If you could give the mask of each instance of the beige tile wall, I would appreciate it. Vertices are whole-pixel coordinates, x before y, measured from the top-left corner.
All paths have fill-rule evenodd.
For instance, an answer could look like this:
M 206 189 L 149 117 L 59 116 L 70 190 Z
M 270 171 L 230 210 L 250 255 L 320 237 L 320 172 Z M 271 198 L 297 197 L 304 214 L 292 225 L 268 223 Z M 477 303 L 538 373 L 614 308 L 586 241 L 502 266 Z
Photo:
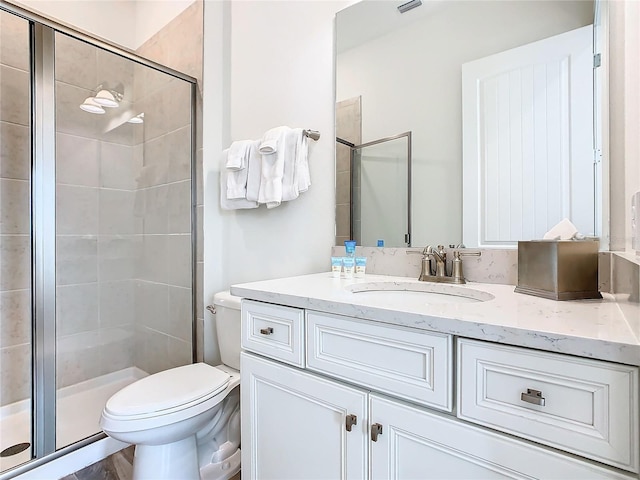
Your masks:
M 350 239 L 351 208 L 350 202 L 351 174 L 350 155 L 351 149 L 347 146 L 336 143 L 336 245 L 344 245 L 344 241 Z M 361 144 L 361 125 L 362 121 L 361 108 L 361 96 L 336 103 L 336 136 L 356 145 Z
M 152 267 L 148 261 L 143 267 L 148 275 L 164 275 L 164 269 L 160 272 L 155 270 L 168 268 L 167 290 L 155 291 L 155 295 L 164 302 L 168 295 L 169 315 L 165 323 L 152 330 L 158 334 L 152 336 L 147 349 L 147 361 L 161 365 L 168 366 L 172 363 L 185 361 L 191 354 L 191 316 L 186 315 L 187 305 L 191 300 L 191 288 L 196 288 L 196 305 L 197 359 L 202 360 L 203 344 L 202 332 L 204 323 L 202 289 L 203 256 L 202 219 L 203 206 L 202 185 L 202 70 L 203 2 L 198 0 L 138 49 L 140 55 L 187 74 L 198 80 L 196 99 L 196 197 L 196 286 L 191 285 L 191 259 L 187 248 L 190 241 L 188 218 L 185 214 L 192 207 L 188 196 L 190 176 L 190 159 L 179 146 L 188 142 L 191 131 L 186 125 L 188 112 L 180 109 L 172 118 L 169 124 L 155 125 L 146 134 L 144 168 L 149 170 L 143 181 L 148 190 L 157 189 L 148 195 L 161 201 L 166 200 L 166 220 L 159 210 L 154 212 L 145 227 L 168 232 L 167 243 L 150 239 L 149 247 L 168 252 L 167 265 Z M 160 109 L 175 108 L 183 103 L 188 92 L 179 88 L 174 82 L 168 84 L 163 80 L 147 72 L 147 77 L 141 76 L 147 90 L 154 90 L 149 99 L 148 104 Z M 157 348 L 168 356 L 156 355 Z M 153 328 L 145 324 L 146 329 Z
M 128 62 L 114 55 L 62 37 L 58 44 L 57 70 L 58 74 L 57 198 L 58 260 L 58 359 L 59 387 L 134 365 L 150 373 L 191 362 L 191 294 L 190 175 L 190 89 L 188 84 L 146 67 Z M 90 115 L 78 109 L 79 103 L 94 90 L 98 84 L 124 92 L 124 98 L 118 109 L 101 116 Z M 145 122 L 142 126 L 122 123 L 140 112 L 145 112 Z
M 29 99 L 29 43 L 27 22 L 2 12 L 0 16 L 0 249 L 0 406 L 29 397 L 31 389 L 31 345 L 30 238 L 30 206 L 29 180 L 30 176 Z

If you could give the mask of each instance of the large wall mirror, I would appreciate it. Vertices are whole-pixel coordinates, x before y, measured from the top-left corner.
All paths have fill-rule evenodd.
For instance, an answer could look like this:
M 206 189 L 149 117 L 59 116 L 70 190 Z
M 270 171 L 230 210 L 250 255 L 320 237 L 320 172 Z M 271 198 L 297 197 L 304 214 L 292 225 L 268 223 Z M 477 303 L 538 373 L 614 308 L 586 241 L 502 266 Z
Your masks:
M 602 66 L 601 48 L 606 4 L 597 0 L 501 0 L 497 1 L 423 0 L 421 5 L 401 14 L 397 8 L 403 1 L 361 1 L 336 14 L 336 243 L 353 237 L 360 245 L 375 246 L 380 239 L 389 247 L 462 244 L 468 247 L 507 247 L 517 245 L 517 241 L 541 238 L 550 227 L 568 217 L 585 236 L 600 236 L 603 223 L 601 146 L 603 126 L 600 111 Z M 405 155 L 385 153 L 384 140 L 411 131 L 410 151 Z M 395 220 L 390 231 L 381 220 L 383 214 Z M 408 174 L 400 180 L 389 175 L 390 170 Z M 372 143 L 378 146 L 374 152 L 359 147 Z M 393 213 L 385 212 L 381 205 L 398 207 Z M 374 227 L 365 224 L 366 217 L 378 220 Z

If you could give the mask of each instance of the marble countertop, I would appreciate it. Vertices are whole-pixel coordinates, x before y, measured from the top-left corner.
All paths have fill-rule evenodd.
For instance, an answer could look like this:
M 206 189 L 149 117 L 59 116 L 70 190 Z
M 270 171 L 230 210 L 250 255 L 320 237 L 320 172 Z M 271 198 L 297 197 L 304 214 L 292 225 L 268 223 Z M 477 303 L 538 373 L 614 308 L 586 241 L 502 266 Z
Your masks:
M 360 294 L 361 290 L 402 288 L 435 291 L 450 286 L 416 281 L 412 278 L 375 275 L 367 275 L 363 278 L 345 279 L 333 278 L 331 272 L 232 285 L 231 294 L 255 300 L 338 314 L 390 324 L 446 333 L 466 337 L 640 366 L 640 304 L 630 302 L 605 294 L 602 300 L 555 301 L 514 292 L 514 286 L 478 283 L 454 286 L 456 293 L 470 296 L 484 301 L 468 303 L 446 303 L 433 303 L 417 294 L 408 295 L 406 299 L 398 299 L 396 295 Z

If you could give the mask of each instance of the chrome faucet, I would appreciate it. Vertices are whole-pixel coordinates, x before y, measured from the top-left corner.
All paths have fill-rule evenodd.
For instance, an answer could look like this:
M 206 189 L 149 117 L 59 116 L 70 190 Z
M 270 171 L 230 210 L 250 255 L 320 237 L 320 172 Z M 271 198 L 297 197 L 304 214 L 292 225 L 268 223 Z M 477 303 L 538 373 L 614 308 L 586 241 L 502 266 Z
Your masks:
M 431 246 L 425 247 L 422 252 L 414 251 L 407 251 L 407 253 L 422 253 L 421 272 L 418 280 L 423 281 L 441 283 L 449 283 L 462 284 L 466 283 L 463 273 L 461 256 L 480 256 L 482 252 L 462 252 L 459 250 L 453 250 L 453 258 L 451 265 L 450 273 L 447 275 L 447 253 L 443 245 L 438 245 L 435 249 Z M 435 262 L 435 269 L 432 268 L 431 262 L 432 258 Z
M 439 245 L 435 251 L 432 246 L 427 246 L 424 251 L 423 254 L 428 257 L 432 257 L 435 261 L 436 265 L 435 272 L 435 277 L 446 277 L 446 252 L 443 245 Z M 432 274 L 432 270 L 430 269 L 429 273 Z M 424 269 L 424 262 L 423 267 Z

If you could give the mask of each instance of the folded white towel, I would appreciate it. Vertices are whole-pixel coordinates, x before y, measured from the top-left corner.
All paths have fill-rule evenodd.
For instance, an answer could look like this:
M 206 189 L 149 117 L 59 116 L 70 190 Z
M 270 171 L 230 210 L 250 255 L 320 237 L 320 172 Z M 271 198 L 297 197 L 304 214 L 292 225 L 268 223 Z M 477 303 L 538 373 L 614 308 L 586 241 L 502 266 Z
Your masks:
M 290 201 L 296 199 L 299 195 L 298 183 L 297 178 L 298 174 L 297 170 L 298 166 L 297 147 L 300 137 L 303 136 L 303 130 L 299 128 L 295 129 L 291 129 L 285 132 L 281 145 L 278 145 L 278 154 L 281 149 L 284 156 L 284 164 L 282 184 L 282 201 Z
M 304 131 L 300 128 L 301 132 L 298 138 L 298 143 L 296 147 L 296 180 L 299 193 L 306 192 L 311 184 L 308 160 L 308 137 L 304 135 Z
M 251 140 L 244 140 L 233 142 L 229 148 L 226 164 L 226 168 L 230 170 L 238 170 L 246 168 L 248 160 L 249 149 L 253 141 Z
M 248 171 L 246 186 L 246 199 L 257 202 L 259 198 L 259 195 L 261 180 L 262 156 L 259 151 L 261 140 L 252 142 L 249 151 L 247 171 Z
M 281 126 L 268 130 L 264 135 L 261 142 L 259 149 L 260 153 L 269 155 L 270 154 L 276 153 L 278 146 L 278 142 L 281 134 L 283 130 L 289 130 L 289 127 Z
M 226 167 L 229 151 L 228 149 L 223 151 L 220 168 L 220 196 L 221 208 L 225 210 L 244 209 L 258 208 L 258 203 L 254 201 L 250 201 L 244 198 L 231 199 L 227 198 L 227 184 L 228 176 L 231 172 Z
M 262 154 L 261 182 L 260 185 L 258 202 L 266 204 L 268 208 L 274 208 L 280 205 L 282 198 L 282 189 L 285 158 L 283 145 L 285 134 L 291 129 L 288 127 L 278 127 L 268 131 L 262 141 L 260 150 L 265 143 L 265 139 L 269 139 L 270 144 L 269 148 L 275 148 L 274 153 L 266 154 Z

